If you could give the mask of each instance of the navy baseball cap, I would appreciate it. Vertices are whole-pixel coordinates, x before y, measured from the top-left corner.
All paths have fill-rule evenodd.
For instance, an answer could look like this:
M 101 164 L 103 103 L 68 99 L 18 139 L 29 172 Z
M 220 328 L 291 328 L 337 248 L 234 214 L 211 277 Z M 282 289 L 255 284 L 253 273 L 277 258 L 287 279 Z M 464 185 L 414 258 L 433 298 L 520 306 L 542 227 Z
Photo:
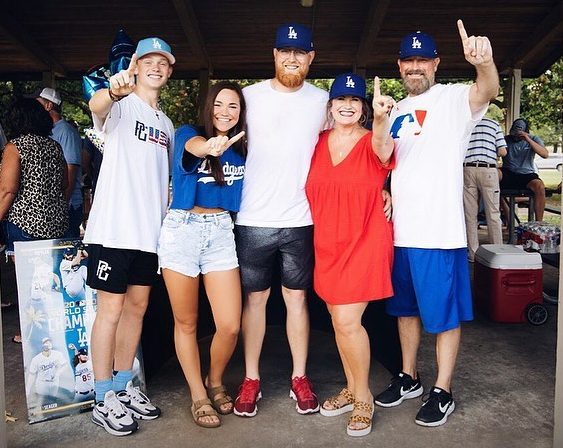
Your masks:
M 284 24 L 277 29 L 276 38 L 274 47 L 278 49 L 281 48 L 297 48 L 309 52 L 313 50 L 312 31 L 307 27 L 300 24 Z
M 405 59 L 411 57 L 432 58 L 437 58 L 438 56 L 436 45 L 433 38 L 429 35 L 420 31 L 413 33 L 411 33 L 404 37 L 401 43 L 399 54 L 399 59 Z
M 330 88 L 329 99 L 333 99 L 342 96 L 351 96 L 366 99 L 366 83 L 363 77 L 357 74 L 351 73 L 345 73 L 337 76 L 334 80 Z
M 84 348 L 82 348 L 78 350 L 78 354 L 81 355 L 88 355 L 88 351 Z
M 175 57 L 172 55 L 171 48 L 165 41 L 157 37 L 149 37 L 151 38 L 146 38 L 139 41 L 135 52 L 139 59 L 148 54 L 155 53 L 162 54 L 169 60 L 170 64 L 175 64 Z
M 69 255 L 74 255 L 74 248 L 68 247 L 64 249 L 64 255 L 68 256 Z

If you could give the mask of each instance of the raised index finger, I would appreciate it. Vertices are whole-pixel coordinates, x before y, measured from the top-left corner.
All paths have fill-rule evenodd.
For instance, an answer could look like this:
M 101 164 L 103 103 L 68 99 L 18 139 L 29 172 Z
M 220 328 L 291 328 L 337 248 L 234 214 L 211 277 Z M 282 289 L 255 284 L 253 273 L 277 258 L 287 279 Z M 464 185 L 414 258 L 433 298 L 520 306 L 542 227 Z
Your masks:
M 460 37 L 461 37 L 462 41 L 465 41 L 467 38 L 468 40 L 468 35 L 464 27 L 463 23 L 461 19 L 458 19 L 457 22 L 458 29 Z
M 131 76 L 132 75 L 133 75 L 135 70 L 137 66 L 137 62 L 138 58 L 136 53 L 134 53 L 131 58 L 129 66 L 127 70 Z
M 381 96 L 380 85 L 380 80 L 378 76 L 374 77 L 374 97 L 378 97 Z
M 245 131 L 241 131 L 241 132 L 237 134 L 227 141 L 226 146 L 228 147 L 239 140 L 245 135 Z

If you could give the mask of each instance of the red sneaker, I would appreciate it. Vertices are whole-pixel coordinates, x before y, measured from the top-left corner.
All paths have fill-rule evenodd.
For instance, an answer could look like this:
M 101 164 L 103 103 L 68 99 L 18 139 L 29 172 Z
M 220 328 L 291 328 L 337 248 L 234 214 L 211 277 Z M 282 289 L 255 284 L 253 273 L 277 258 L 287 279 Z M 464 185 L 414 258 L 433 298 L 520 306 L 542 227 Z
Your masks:
M 320 408 L 316 394 L 313 392 L 311 383 L 307 376 L 303 376 L 301 377 L 294 377 L 292 380 L 292 384 L 290 392 L 290 397 L 296 401 L 296 409 L 299 414 L 309 414 L 318 412 Z
M 239 416 L 248 417 L 252 417 L 256 415 L 257 411 L 257 401 L 262 398 L 260 387 L 260 380 L 256 379 L 245 378 L 239 388 L 239 392 L 234 405 L 234 414 Z

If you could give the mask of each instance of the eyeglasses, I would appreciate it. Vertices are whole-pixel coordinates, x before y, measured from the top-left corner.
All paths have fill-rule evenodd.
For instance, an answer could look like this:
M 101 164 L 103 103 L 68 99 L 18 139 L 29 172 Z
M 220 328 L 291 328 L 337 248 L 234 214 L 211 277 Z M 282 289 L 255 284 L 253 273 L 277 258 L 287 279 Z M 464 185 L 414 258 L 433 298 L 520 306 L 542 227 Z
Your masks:
M 304 50 L 292 48 L 279 48 L 281 49 L 277 49 L 278 53 L 284 58 L 289 58 L 293 53 L 293 56 L 297 59 L 305 59 L 308 54 L 308 52 Z

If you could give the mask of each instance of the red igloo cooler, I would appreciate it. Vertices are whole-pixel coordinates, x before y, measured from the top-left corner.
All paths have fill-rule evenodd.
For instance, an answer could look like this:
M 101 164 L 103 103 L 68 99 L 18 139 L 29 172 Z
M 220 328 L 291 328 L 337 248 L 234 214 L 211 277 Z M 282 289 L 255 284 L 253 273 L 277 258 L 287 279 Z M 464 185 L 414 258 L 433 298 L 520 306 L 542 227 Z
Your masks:
M 481 245 L 476 252 L 474 271 L 474 294 L 476 308 L 495 322 L 516 323 L 525 322 L 527 318 L 532 324 L 543 324 L 547 319 L 547 309 L 543 306 L 542 261 L 540 253 L 524 251 L 521 246 L 507 245 L 489 245 Z

